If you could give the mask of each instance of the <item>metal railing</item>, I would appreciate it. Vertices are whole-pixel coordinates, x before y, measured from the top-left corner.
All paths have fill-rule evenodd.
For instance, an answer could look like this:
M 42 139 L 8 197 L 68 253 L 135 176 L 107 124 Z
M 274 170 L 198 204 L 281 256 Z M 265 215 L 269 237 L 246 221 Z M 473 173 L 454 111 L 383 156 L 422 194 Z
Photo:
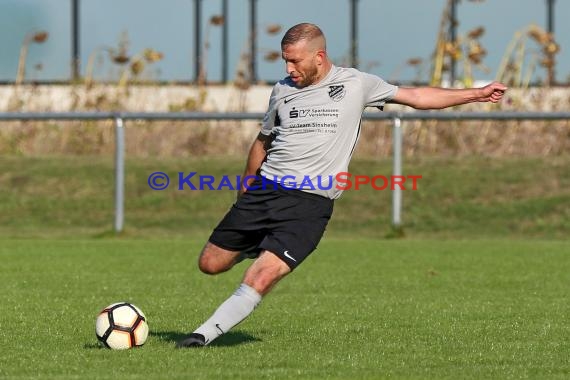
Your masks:
M 156 113 L 132 112 L 72 112 L 52 113 L 48 112 L 38 113 L 0 112 L 0 121 L 29 120 L 39 121 L 46 120 L 115 120 L 115 210 L 114 230 L 118 233 L 122 231 L 124 226 L 124 194 L 125 182 L 124 178 L 125 142 L 124 129 L 126 120 L 182 120 L 186 121 L 209 120 L 263 120 L 264 113 L 216 113 L 194 112 Z M 393 176 L 402 176 L 403 120 L 445 120 L 449 121 L 470 120 L 544 120 L 570 120 L 570 112 L 453 112 L 431 111 L 417 111 L 413 112 L 394 112 L 364 113 L 363 120 L 392 120 L 393 134 Z M 392 192 L 392 226 L 399 229 L 402 224 L 402 191 L 399 186 L 395 186 Z

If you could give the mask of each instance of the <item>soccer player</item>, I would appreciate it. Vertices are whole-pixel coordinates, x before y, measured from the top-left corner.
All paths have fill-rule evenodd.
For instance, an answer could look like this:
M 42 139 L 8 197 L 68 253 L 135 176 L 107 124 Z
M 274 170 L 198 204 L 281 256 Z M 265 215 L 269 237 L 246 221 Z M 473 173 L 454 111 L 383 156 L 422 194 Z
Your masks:
M 202 272 L 213 275 L 225 272 L 246 257 L 255 259 L 245 272 L 242 282 L 235 292 L 219 306 L 212 316 L 194 331 L 177 343 L 177 347 L 199 347 L 207 345 L 245 319 L 278 282 L 301 264 L 318 245 L 333 211 L 333 201 L 341 195 L 342 189 L 335 185 L 336 173 L 346 172 L 359 136 L 362 113 L 365 107 L 381 107 L 386 103 L 402 104 L 418 109 L 440 109 L 472 102 L 499 102 L 507 88 L 501 83 L 492 83 L 482 88 L 452 89 L 425 87 L 408 88 L 394 86 L 376 76 L 353 69 L 334 66 L 327 55 L 325 37 L 319 27 L 313 24 L 302 23 L 289 28 L 281 42 L 282 55 L 288 76 L 274 86 L 260 132 L 250 149 L 244 176 L 250 176 L 239 193 L 237 201 L 212 233 L 200 255 L 198 265 Z M 313 186 L 299 187 L 303 179 L 309 179 Z

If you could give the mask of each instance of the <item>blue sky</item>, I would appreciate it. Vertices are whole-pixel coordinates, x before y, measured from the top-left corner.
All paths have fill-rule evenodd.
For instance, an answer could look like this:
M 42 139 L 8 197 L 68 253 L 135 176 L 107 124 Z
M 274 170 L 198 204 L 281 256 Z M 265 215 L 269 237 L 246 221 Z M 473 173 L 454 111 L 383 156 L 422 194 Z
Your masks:
M 193 34 L 194 0 L 81 0 L 81 48 L 82 70 L 84 75 L 89 56 L 97 56 L 94 67 L 95 79 L 113 79 L 118 76 L 119 68 L 109 63 L 108 56 L 98 53 L 105 47 L 116 47 L 123 33 L 129 36 L 129 54 L 136 54 L 149 47 L 164 53 L 164 59 L 148 68 L 144 75 L 148 78 L 169 81 L 194 79 L 194 41 Z M 359 0 L 359 43 L 360 67 L 391 81 L 410 81 L 416 77 L 416 70 L 402 64 L 414 56 L 429 61 L 434 48 L 441 16 L 446 0 Z M 70 0 L 0 0 L 0 81 L 15 80 L 20 46 L 26 34 L 35 30 L 49 31 L 49 38 L 44 44 L 31 46 L 27 62 L 27 79 L 66 80 L 71 74 Z M 265 52 L 278 49 L 283 30 L 277 36 L 264 33 L 269 24 L 280 24 L 285 29 L 299 22 L 313 22 L 321 26 L 327 36 L 329 55 L 339 64 L 349 53 L 349 0 L 258 0 L 259 53 L 258 76 L 261 80 L 273 81 L 284 76 L 284 66 L 280 60 L 273 63 L 265 62 L 262 58 Z M 482 25 L 486 31 L 480 41 L 489 53 L 483 62 L 491 69 L 490 73 L 475 71 L 476 79 L 493 79 L 503 55 L 515 32 L 533 23 L 546 27 L 546 0 L 487 0 L 475 3 L 465 0 L 458 5 L 459 35 Z M 230 35 L 230 79 L 234 77 L 241 52 L 247 47 L 249 2 L 245 0 L 231 0 L 229 21 Z M 570 15 L 570 0 L 557 0 L 556 5 L 556 35 L 562 50 L 558 56 L 557 79 L 568 80 L 570 76 L 570 26 L 562 15 Z M 208 78 L 215 81 L 221 78 L 220 48 L 221 44 L 221 28 L 211 26 L 208 59 Z M 202 0 L 204 26 L 210 17 L 221 12 L 221 0 Z M 545 78 L 544 70 L 538 70 L 537 77 Z

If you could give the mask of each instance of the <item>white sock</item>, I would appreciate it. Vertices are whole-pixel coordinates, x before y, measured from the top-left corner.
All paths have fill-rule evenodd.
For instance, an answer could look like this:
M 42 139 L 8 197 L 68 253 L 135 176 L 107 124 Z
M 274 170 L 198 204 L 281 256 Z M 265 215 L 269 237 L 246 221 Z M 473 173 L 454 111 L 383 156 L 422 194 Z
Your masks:
M 202 334 L 205 338 L 207 345 L 215 339 L 229 330 L 250 315 L 260 302 L 262 297 L 256 290 L 246 284 L 242 283 L 238 289 L 227 300 L 223 302 L 208 320 L 194 331 L 194 333 Z

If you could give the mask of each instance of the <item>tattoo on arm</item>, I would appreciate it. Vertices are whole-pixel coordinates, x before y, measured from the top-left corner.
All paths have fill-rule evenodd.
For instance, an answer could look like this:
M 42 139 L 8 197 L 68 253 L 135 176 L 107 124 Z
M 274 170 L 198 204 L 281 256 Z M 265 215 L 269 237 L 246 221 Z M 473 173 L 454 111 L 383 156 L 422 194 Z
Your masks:
M 266 135 L 259 133 L 257 137 L 257 139 L 263 143 L 263 147 L 266 152 L 269 149 L 274 138 L 274 134 Z

